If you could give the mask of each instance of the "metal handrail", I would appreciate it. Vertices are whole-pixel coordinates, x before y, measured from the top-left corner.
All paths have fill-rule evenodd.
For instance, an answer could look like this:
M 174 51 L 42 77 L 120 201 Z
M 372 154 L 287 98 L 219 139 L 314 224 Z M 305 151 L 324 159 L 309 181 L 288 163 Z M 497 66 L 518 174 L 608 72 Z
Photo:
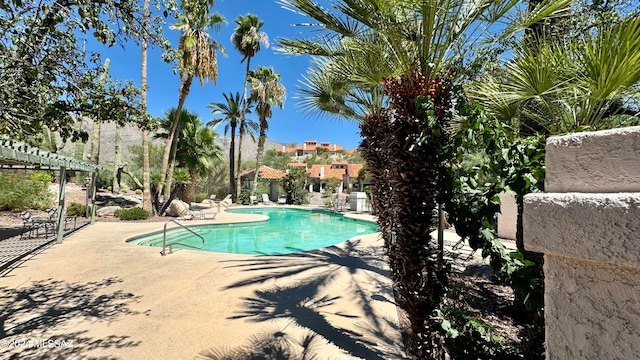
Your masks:
M 166 247 L 169 246 L 169 253 L 172 253 L 172 245 L 179 245 L 195 249 L 201 249 L 204 247 L 205 241 L 203 237 L 189 228 L 175 220 L 169 220 L 164 223 L 163 238 L 163 250 L 159 253 L 163 256 L 167 255 L 166 254 Z M 167 225 L 172 222 L 185 229 L 201 239 L 203 243 L 199 246 L 195 246 L 178 242 L 174 242 L 167 244 L 166 241 L 166 235 Z

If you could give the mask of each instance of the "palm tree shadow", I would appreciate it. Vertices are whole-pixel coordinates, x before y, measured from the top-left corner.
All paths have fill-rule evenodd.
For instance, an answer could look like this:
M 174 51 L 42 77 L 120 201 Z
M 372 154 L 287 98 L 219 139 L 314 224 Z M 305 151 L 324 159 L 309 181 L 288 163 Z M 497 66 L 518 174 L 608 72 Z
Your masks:
M 195 359 L 210 360 L 249 360 L 282 359 L 311 360 L 318 359 L 321 350 L 322 340 L 320 340 L 318 335 L 308 330 L 298 330 L 295 332 L 287 332 L 286 326 L 284 329 L 277 328 L 250 336 L 249 344 L 233 349 L 209 349 L 201 352 Z
M 401 348 L 399 337 L 389 336 L 390 333 L 398 334 L 399 330 L 395 320 L 382 317 L 375 312 L 374 302 L 393 302 L 392 290 L 388 284 L 389 273 L 385 268 L 384 257 L 381 248 L 363 246 L 359 240 L 351 240 L 341 245 L 307 252 L 237 261 L 231 260 L 232 266 L 247 272 L 258 272 L 256 276 L 231 284 L 223 289 L 237 288 L 262 283 L 268 280 L 277 279 L 283 280 L 295 276 L 295 285 L 274 287 L 266 290 L 254 290 L 254 296 L 244 298 L 246 309 L 231 319 L 251 319 L 257 322 L 264 322 L 276 319 L 288 319 L 296 325 L 309 330 L 354 356 L 369 359 L 381 359 L 400 358 Z M 339 274 L 344 274 L 345 270 L 350 277 L 349 282 L 364 317 L 357 323 L 358 331 L 335 327 L 324 315 L 328 313 L 328 307 L 342 298 L 338 295 L 322 295 L 321 289 L 329 289 Z M 339 312 L 331 312 L 332 316 L 358 319 L 362 316 Z M 226 355 L 218 353 L 209 359 L 229 359 L 230 352 Z M 368 286 L 362 285 L 363 280 Z M 272 357 L 285 359 L 286 357 Z
M 46 359 L 113 359 L 113 357 L 90 357 L 86 352 L 98 349 L 121 348 L 138 346 L 139 342 L 130 340 L 128 336 L 111 335 L 103 338 L 93 338 L 85 335 L 86 331 L 78 331 L 60 335 L 59 329 L 64 329 L 78 321 L 109 322 L 117 320 L 121 317 L 137 315 L 141 312 L 130 310 L 130 304 L 138 302 L 141 297 L 119 290 L 109 292 L 107 288 L 123 281 L 116 278 L 110 278 L 86 283 L 68 283 L 51 279 L 35 282 L 30 286 L 17 289 L 0 287 L 0 338 L 4 341 L 30 341 L 19 348 L 11 349 L 9 359 L 29 358 Z M 52 332 L 56 333 L 53 335 L 45 335 Z

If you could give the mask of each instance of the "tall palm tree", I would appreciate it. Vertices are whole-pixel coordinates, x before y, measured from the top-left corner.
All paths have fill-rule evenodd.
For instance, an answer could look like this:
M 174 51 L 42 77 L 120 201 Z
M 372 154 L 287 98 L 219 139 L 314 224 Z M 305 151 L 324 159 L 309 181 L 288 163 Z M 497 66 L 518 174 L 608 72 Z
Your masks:
M 150 213 L 154 212 L 151 200 L 150 162 L 149 159 L 149 131 L 147 126 L 142 126 L 143 167 L 143 209 L 147 210 Z M 141 102 L 146 116 L 147 98 L 147 36 L 145 32 L 141 36 Z M 146 30 L 150 15 L 150 0 L 144 0 L 143 9 L 143 23 L 142 27 Z
M 229 192 L 233 197 L 235 202 L 236 192 L 235 177 L 234 173 L 235 155 L 235 140 L 236 128 L 244 133 L 249 134 L 253 140 L 253 135 L 258 128 L 258 125 L 253 119 L 246 119 L 243 127 L 240 121 L 241 113 L 241 99 L 239 93 L 234 94 L 231 93 L 223 95 L 227 103 L 212 103 L 207 106 L 212 109 L 212 115 L 221 115 L 222 117 L 213 119 L 207 123 L 207 126 L 214 127 L 223 122 L 227 122 L 224 128 L 224 134 L 230 133 L 231 141 L 229 153 L 229 164 L 230 168 L 229 177 Z M 253 102 L 249 100 L 246 111 L 247 115 L 253 112 Z
M 180 117 L 181 126 L 177 140 L 177 149 L 175 161 L 178 167 L 184 168 L 188 171 L 190 180 L 185 186 L 184 193 L 179 196 L 182 200 L 188 203 L 192 202 L 195 196 L 195 186 L 198 176 L 207 176 L 211 171 L 216 163 L 222 159 L 222 148 L 215 142 L 217 135 L 212 129 L 202 125 L 201 121 L 198 115 L 183 108 Z M 155 136 L 161 138 L 167 138 L 177 109 L 173 108 L 165 114 L 166 116 L 160 126 L 166 131 Z
M 259 31 L 265 22 L 260 21 L 256 15 L 248 14 L 245 16 L 239 16 L 234 20 L 236 27 L 232 36 L 231 40 L 235 47 L 243 56 L 241 63 L 246 60 L 246 65 L 243 95 L 243 101 L 240 120 L 238 161 L 236 177 L 239 177 L 241 166 L 242 144 L 244 135 L 245 121 L 248 106 L 247 95 L 247 85 L 248 83 L 251 58 L 260 50 L 260 45 L 263 44 L 268 48 L 268 37 L 266 33 Z M 236 198 L 240 197 L 241 183 L 239 180 L 236 185 Z
M 438 312 L 446 283 L 446 269 L 438 259 L 441 252 L 428 234 L 433 227 L 431 215 L 437 202 L 443 203 L 448 195 L 437 191 L 446 180 L 438 154 L 447 141 L 446 125 L 452 117 L 452 84 L 456 74 L 454 69 L 469 60 L 470 53 L 483 31 L 517 5 L 519 1 L 465 0 L 419 1 L 369 0 L 358 1 L 338 0 L 331 4 L 332 9 L 320 6 L 316 0 L 281 0 L 284 7 L 311 17 L 324 33 L 317 39 L 289 40 L 281 43 L 285 51 L 326 57 L 316 72 L 335 77 L 334 88 L 343 89 L 335 95 L 336 100 L 345 99 L 344 94 L 356 94 L 373 90 L 369 98 L 377 100 L 364 116 L 360 126 L 364 140 L 361 147 L 373 180 L 373 194 L 376 199 L 376 210 L 392 273 L 394 290 L 406 352 L 410 359 L 444 359 L 446 355 Z M 560 0 L 540 5 L 518 23 L 506 29 L 513 32 L 552 14 L 567 5 L 568 0 Z M 353 59 L 366 59 L 369 66 L 361 66 Z M 386 100 L 390 105 L 377 107 Z M 378 95 L 382 85 L 383 96 Z M 351 113 L 359 114 L 355 107 Z M 344 105 L 335 108 L 344 110 Z
M 207 126 L 214 128 L 219 124 L 225 122 L 224 132 L 225 136 L 229 133 L 231 139 L 229 153 L 229 192 L 233 197 L 235 202 L 236 191 L 234 174 L 235 166 L 235 143 L 236 131 L 241 115 L 241 102 L 240 93 L 237 91 L 235 95 L 231 92 L 228 94 L 222 94 L 226 102 L 214 103 L 209 104 L 208 108 L 212 109 L 212 115 L 219 115 L 222 117 L 215 118 L 207 123 Z
M 279 82 L 282 75 L 273 71 L 272 67 L 265 67 L 259 66 L 257 70 L 250 72 L 249 76 L 251 84 L 251 97 L 256 103 L 256 109 L 259 119 L 260 129 L 256 161 L 256 169 L 254 175 L 254 179 L 251 191 L 251 196 L 255 195 L 257 185 L 259 168 L 260 168 L 264 151 L 264 145 L 266 138 L 266 132 L 268 128 L 268 123 L 267 119 L 272 117 L 272 106 L 283 107 L 286 96 L 286 88 Z
M 165 199 L 169 197 L 171 189 L 172 164 L 170 168 L 170 158 L 175 158 L 177 143 L 173 140 L 177 135 L 180 122 L 180 114 L 189 91 L 194 77 L 198 77 L 202 86 L 207 81 L 216 82 L 218 77 L 217 56 L 217 50 L 224 52 L 224 48 L 207 32 L 210 28 L 218 32 L 220 25 L 226 20 L 219 14 L 209 14 L 210 9 L 213 5 L 213 0 L 202 2 L 191 0 L 184 0 L 182 4 L 183 13 L 178 15 L 178 23 L 170 28 L 181 31 L 181 36 L 179 42 L 179 49 L 182 53 L 179 62 L 179 70 L 181 82 L 179 101 L 168 137 L 161 167 L 161 178 L 164 183 L 164 188 Z M 161 191 L 161 186 L 158 186 L 158 196 Z

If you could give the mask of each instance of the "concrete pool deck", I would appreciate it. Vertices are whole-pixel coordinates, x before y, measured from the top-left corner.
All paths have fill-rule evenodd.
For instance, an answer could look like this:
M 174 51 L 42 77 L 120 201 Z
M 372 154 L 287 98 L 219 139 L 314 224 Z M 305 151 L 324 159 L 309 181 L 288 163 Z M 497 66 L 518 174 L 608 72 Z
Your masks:
M 386 259 L 378 234 L 358 236 L 335 246 L 302 253 L 277 256 L 253 256 L 180 250 L 163 257 L 158 247 L 144 247 L 126 243 L 125 239 L 138 235 L 162 230 L 163 223 L 98 222 L 94 225 L 85 227 L 56 245 L 35 256 L 0 279 L 0 314 L 6 319 L 0 330 L 0 358 L 33 359 L 171 359 L 276 358 L 301 359 L 304 355 L 320 359 L 402 359 L 402 346 Z M 255 220 L 257 216 L 222 212 L 212 221 L 190 221 L 186 224 L 239 222 Z

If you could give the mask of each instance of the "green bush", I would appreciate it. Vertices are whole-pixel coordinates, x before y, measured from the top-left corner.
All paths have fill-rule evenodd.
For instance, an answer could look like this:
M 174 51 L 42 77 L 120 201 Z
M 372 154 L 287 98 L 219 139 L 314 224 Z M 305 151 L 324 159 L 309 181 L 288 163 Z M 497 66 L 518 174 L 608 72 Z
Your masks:
M 105 168 L 99 172 L 97 180 L 97 187 L 100 188 L 107 188 L 112 185 L 114 175 L 113 171 L 107 168 Z
M 36 181 L 40 181 L 46 184 L 48 184 L 52 182 L 53 178 L 49 173 L 41 172 L 37 172 L 32 175 L 32 179 Z
M 86 206 L 82 204 L 75 202 L 71 202 L 73 203 L 70 203 L 66 210 L 66 216 L 71 217 L 84 217 L 86 214 Z
M 136 195 L 140 195 L 144 192 L 140 189 L 136 189 L 135 192 Z
M 244 205 L 249 205 L 250 203 L 250 196 L 251 190 L 247 187 L 242 187 L 239 199 L 238 198 L 238 203 Z
M 27 209 L 36 209 L 43 210 L 51 207 L 53 203 L 54 194 L 48 191 L 48 187 L 51 177 L 46 178 L 42 173 L 30 175 L 15 171 L 0 171 L 0 210 Z
M 122 220 L 143 220 L 149 218 L 149 212 L 144 209 L 140 208 L 133 208 L 129 209 L 123 209 L 114 211 L 114 216 Z
M 198 193 L 196 194 L 195 195 L 195 201 L 196 203 L 200 203 L 204 200 L 209 198 L 208 194 L 206 193 Z

